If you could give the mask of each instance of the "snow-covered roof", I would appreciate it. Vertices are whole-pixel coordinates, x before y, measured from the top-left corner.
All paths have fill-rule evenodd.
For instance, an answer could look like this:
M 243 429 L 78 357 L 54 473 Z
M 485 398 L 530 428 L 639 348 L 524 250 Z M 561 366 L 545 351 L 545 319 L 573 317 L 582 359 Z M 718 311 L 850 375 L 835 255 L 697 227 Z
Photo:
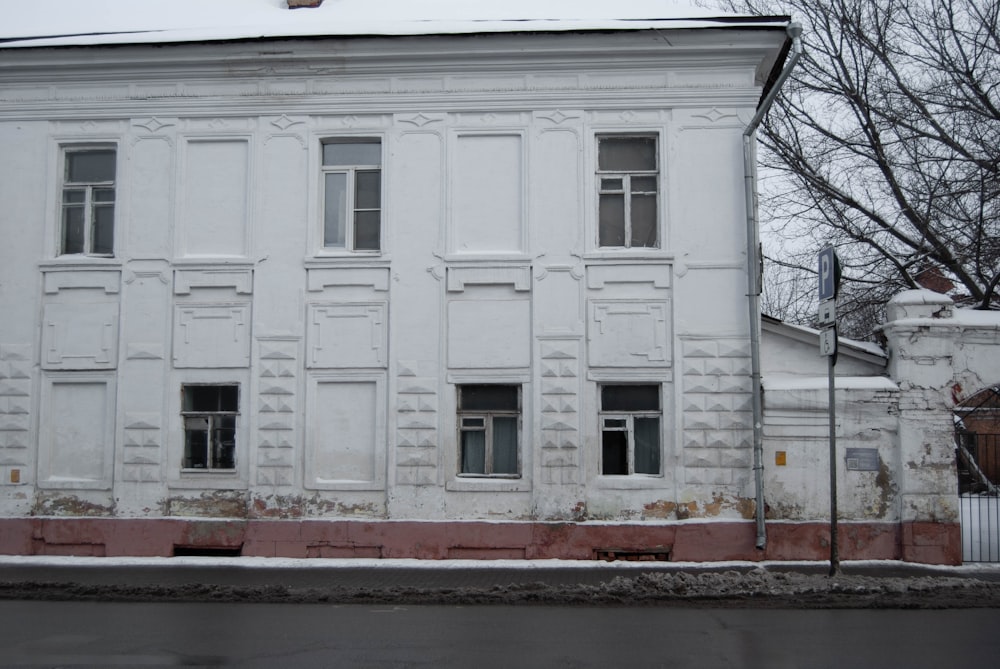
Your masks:
M 472 0 L 326 0 L 317 8 L 288 9 L 286 0 L 7 0 L 0 9 L 0 47 L 28 47 L 159 43 L 328 36 L 373 36 L 657 29 L 662 30 L 718 27 L 785 28 L 788 17 L 746 17 L 697 6 L 697 0 L 510 0 L 490 3 Z

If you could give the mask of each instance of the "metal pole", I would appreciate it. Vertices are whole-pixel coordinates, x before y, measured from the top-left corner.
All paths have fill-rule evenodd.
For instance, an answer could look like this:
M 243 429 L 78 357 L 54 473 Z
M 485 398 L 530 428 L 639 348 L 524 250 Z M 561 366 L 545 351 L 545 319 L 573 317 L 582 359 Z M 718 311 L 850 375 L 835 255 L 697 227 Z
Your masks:
M 828 357 L 829 416 L 829 443 L 830 477 L 830 577 L 840 575 L 838 537 L 837 477 L 836 438 L 835 384 L 834 366 L 836 358 L 832 355 Z

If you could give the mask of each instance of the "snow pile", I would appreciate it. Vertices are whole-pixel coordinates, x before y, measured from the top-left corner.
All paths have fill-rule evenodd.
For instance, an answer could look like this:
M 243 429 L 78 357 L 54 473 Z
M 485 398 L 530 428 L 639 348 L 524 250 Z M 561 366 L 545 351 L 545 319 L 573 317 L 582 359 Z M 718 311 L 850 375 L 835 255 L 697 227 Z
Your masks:
M 36 582 L 0 583 L 0 599 L 156 601 L 216 601 L 272 603 L 502 605 L 527 604 L 564 605 L 648 605 L 729 608 L 947 608 L 1000 607 L 1000 583 L 960 576 L 878 576 L 844 575 L 833 577 L 815 573 L 775 572 L 760 568 L 747 571 L 733 570 L 695 573 L 688 571 L 654 571 L 635 574 L 608 572 L 608 580 L 594 584 L 545 582 L 541 580 L 482 586 L 435 587 L 387 585 L 378 587 L 342 585 L 315 587 L 292 587 L 276 583 L 238 586 L 201 583 L 174 585 L 81 584 Z

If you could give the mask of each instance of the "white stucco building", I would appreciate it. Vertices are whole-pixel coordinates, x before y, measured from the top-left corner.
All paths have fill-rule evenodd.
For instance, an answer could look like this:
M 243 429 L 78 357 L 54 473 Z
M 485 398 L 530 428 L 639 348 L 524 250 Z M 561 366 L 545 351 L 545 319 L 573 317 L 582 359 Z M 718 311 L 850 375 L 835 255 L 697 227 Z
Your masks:
M 825 461 L 800 447 L 821 440 L 823 420 L 793 380 L 824 373 L 808 332 L 769 322 L 764 327 L 765 425 L 754 434 L 755 328 L 748 304 L 748 243 L 745 134 L 794 46 L 787 17 L 722 18 L 669 3 L 617 2 L 614 17 L 583 4 L 576 20 L 519 5 L 477 15 L 463 3 L 422 16 L 412 3 L 334 2 L 291 11 L 282 0 L 206 3 L 172 1 L 170 14 L 156 15 L 145 1 L 76 30 L 44 30 L 42 2 L 0 30 L 0 221 L 6 241 L 0 249 L 0 553 L 168 554 L 179 547 L 291 556 L 568 557 L 645 553 L 681 559 L 823 557 Z M 903 512 L 897 418 L 887 409 L 900 395 L 880 352 L 847 346 L 839 364 L 854 381 L 852 425 L 869 430 L 885 469 L 861 481 L 844 474 L 846 520 L 857 521 L 858 540 L 844 549 L 847 557 L 906 557 L 905 524 L 928 522 L 947 529 L 922 560 L 949 561 L 955 516 Z

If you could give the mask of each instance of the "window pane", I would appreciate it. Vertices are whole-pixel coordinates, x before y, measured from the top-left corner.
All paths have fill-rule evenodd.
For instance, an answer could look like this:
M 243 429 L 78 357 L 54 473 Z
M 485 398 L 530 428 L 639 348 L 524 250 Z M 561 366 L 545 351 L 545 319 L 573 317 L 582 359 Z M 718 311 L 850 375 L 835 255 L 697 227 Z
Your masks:
M 628 475 L 627 452 L 627 432 L 621 431 L 603 431 L 602 436 L 602 475 Z
M 653 176 L 635 176 L 630 179 L 631 193 L 655 193 L 657 189 L 657 178 Z
M 651 171 L 656 170 L 656 139 L 652 137 L 609 137 L 599 139 L 599 169 L 611 171 Z
M 602 411 L 658 411 L 660 407 L 658 385 L 606 385 L 601 388 Z
M 83 206 L 63 206 L 63 215 L 61 253 L 67 254 L 84 253 L 84 210 Z
M 95 254 L 111 255 L 113 251 L 114 215 L 114 204 L 107 204 L 103 205 L 94 206 L 93 212 L 94 219 L 92 223 L 92 245 L 91 252 Z
M 66 182 L 85 183 L 112 182 L 115 177 L 115 151 L 111 149 L 105 150 L 69 151 L 66 154 Z
M 461 434 L 461 472 L 467 474 L 485 474 L 485 431 L 463 431 Z
M 604 191 L 622 191 L 624 187 L 622 178 L 601 178 L 601 189 Z
M 380 209 L 380 171 L 357 171 L 356 179 L 355 209 Z
M 208 417 L 187 417 L 185 421 L 185 446 L 183 468 L 208 468 L 208 441 L 209 421 Z
M 381 165 L 381 146 L 379 141 L 366 140 L 358 141 L 346 141 L 328 142 L 323 144 L 323 166 L 372 166 Z
M 604 419 L 604 429 L 625 429 L 627 426 L 627 419 Z
M 634 417 L 634 431 L 635 449 L 634 460 L 636 473 L 660 475 L 660 454 L 659 431 L 660 420 L 656 417 Z
M 517 417 L 494 417 L 492 422 L 493 430 L 492 434 L 493 438 L 493 474 L 516 474 L 518 470 L 517 465 L 518 442 Z
M 76 188 L 71 189 L 64 189 L 63 194 L 63 202 L 68 204 L 85 203 L 86 189 Z
M 325 183 L 324 236 L 324 247 L 344 248 L 346 243 L 346 230 L 347 208 L 346 187 L 347 175 L 343 173 L 326 174 Z
M 219 386 L 219 411 L 238 412 L 238 386 L 234 385 Z M 235 418 L 230 417 L 226 419 L 232 421 L 235 427 Z
M 114 202 L 114 194 L 115 192 L 113 188 L 95 188 L 93 191 L 93 198 L 95 202 L 107 203 Z
M 183 397 L 183 411 L 190 412 L 216 412 L 221 411 L 234 412 L 238 411 L 238 385 L 187 385 L 182 387 Z
M 518 386 L 502 385 L 462 385 L 460 389 L 460 409 L 476 411 L 518 411 Z
M 215 431 L 213 442 L 213 460 L 212 464 L 213 468 L 232 469 L 235 465 L 235 417 L 230 416 L 215 417 L 215 422 L 218 427 Z
M 355 250 L 378 250 L 380 247 L 380 211 L 357 211 L 355 214 L 354 246 Z
M 599 246 L 625 246 L 624 206 L 624 195 L 615 195 L 601 194 L 599 204 Z
M 633 195 L 631 201 L 631 247 L 653 247 L 657 246 L 656 205 L 656 195 Z

